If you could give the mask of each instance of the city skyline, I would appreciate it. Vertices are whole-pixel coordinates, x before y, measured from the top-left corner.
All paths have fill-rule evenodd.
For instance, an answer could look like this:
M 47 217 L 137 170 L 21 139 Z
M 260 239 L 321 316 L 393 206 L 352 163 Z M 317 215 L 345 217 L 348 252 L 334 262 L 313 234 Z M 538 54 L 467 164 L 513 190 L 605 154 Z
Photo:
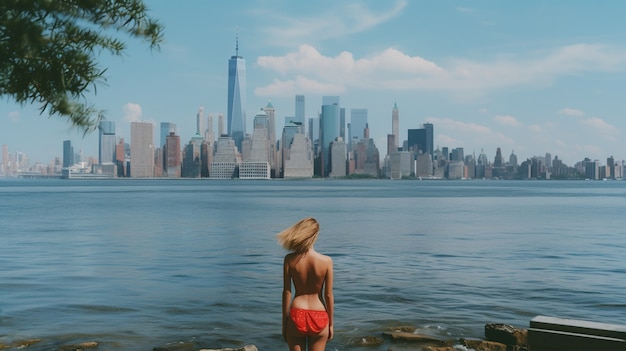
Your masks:
M 601 6 L 575 1 L 564 4 L 533 1 L 509 4 L 487 1 L 479 4 L 406 2 L 324 2 L 313 4 L 282 2 L 248 2 L 245 6 L 192 2 L 195 11 L 188 13 L 169 3 L 148 3 L 152 14 L 164 22 L 166 38 L 160 52 L 151 53 L 138 43 L 130 40 L 127 57 L 102 57 L 103 67 L 109 67 L 107 86 L 99 87 L 97 95 L 86 98 L 107 112 L 107 120 L 116 123 L 116 135 L 130 141 L 130 121 L 170 122 L 176 125 L 183 144 L 196 132 L 196 115 L 199 105 L 216 118 L 227 113 L 227 63 L 233 52 L 238 29 L 238 54 L 247 59 L 247 126 L 251 125 L 255 112 L 271 101 L 276 111 L 276 133 L 280 133 L 284 117 L 297 115 L 293 96 L 306 96 L 305 119 L 315 117 L 321 112 L 322 96 L 339 96 L 344 109 L 367 109 L 370 134 L 383 154 L 392 130 L 392 107 L 397 103 L 399 114 L 400 145 L 406 138 L 406 131 L 430 122 L 436 126 L 434 145 L 439 147 L 464 148 L 466 154 L 486 152 L 491 162 L 499 146 L 506 157 L 514 150 L 520 160 L 549 153 L 572 165 L 586 157 L 604 162 L 609 157 L 626 159 L 626 139 L 621 136 L 626 127 L 620 82 L 626 75 L 626 49 L 619 34 L 625 26 L 619 16 L 622 3 Z M 0 144 L 7 144 L 11 153 L 25 152 L 32 162 L 46 162 L 63 155 L 62 142 L 69 139 L 76 150 L 82 149 L 85 156 L 98 156 L 98 132 L 83 138 L 80 131 L 72 130 L 65 121 L 39 114 L 38 106 L 19 106 L 6 99 L 0 110 Z M 263 22 L 252 20 L 261 16 L 268 18 Z

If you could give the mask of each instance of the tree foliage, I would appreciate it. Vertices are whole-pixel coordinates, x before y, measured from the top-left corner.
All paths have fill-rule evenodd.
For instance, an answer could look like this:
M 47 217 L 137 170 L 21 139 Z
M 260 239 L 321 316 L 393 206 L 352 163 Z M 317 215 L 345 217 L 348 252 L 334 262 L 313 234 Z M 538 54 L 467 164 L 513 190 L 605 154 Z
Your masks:
M 0 96 L 11 98 L 21 104 L 39 104 L 41 113 L 47 112 L 52 116 L 67 118 L 72 125 L 86 132 L 96 129 L 104 113 L 86 101 L 85 92 L 97 93 L 97 85 L 106 83 L 105 68 L 100 67 L 97 59 L 104 51 L 114 55 L 122 55 L 127 47 L 117 36 L 121 34 L 146 41 L 152 49 L 158 49 L 162 39 L 163 26 L 147 14 L 148 10 L 142 0 L 0 0 Z

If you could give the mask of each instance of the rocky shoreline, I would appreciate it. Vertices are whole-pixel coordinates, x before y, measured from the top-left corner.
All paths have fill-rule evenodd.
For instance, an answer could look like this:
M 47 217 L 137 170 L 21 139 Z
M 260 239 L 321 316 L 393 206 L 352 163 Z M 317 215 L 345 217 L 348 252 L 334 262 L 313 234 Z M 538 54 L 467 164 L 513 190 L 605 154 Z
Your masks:
M 518 328 L 507 324 L 485 324 L 485 337 L 473 339 L 467 338 L 445 340 L 438 337 L 416 333 L 418 328 L 410 326 L 401 326 L 389 328 L 375 336 L 365 336 L 354 339 L 348 345 L 352 347 L 373 347 L 380 346 L 388 340 L 391 344 L 388 351 L 394 351 L 393 344 L 402 345 L 404 351 L 408 343 L 415 346 L 415 351 L 458 351 L 461 346 L 464 350 L 485 351 L 527 351 L 527 329 Z M 197 344 L 181 342 L 161 346 L 153 347 L 151 351 L 258 351 L 257 347 L 252 344 L 237 348 L 220 348 L 214 349 L 202 348 L 198 349 Z M 88 341 L 74 344 L 56 346 L 49 350 L 64 351 L 99 351 L 99 343 L 95 341 Z M 0 343 L 0 350 L 4 351 L 36 348 L 45 342 L 40 339 L 19 340 L 7 345 Z

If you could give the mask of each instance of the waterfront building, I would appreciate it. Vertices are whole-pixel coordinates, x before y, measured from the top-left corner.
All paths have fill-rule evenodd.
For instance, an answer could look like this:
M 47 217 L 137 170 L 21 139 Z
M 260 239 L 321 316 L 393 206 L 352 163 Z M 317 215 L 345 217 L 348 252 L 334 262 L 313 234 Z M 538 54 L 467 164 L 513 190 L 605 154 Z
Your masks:
M 599 167 L 600 165 L 598 160 L 596 160 L 592 161 L 587 159 L 584 163 L 585 174 L 585 178 L 587 179 L 596 180 L 600 179 L 599 174 Z
M 337 137 L 331 144 L 330 148 L 330 152 L 331 170 L 328 177 L 346 177 L 346 145 L 341 137 Z
M 283 128 L 280 145 L 280 152 L 279 163 L 283 166 L 280 173 L 284 176 L 285 161 L 289 158 L 290 150 L 295 134 L 304 134 L 304 129 L 302 124 L 295 121 L 291 120 L 288 122 L 286 122 Z
M 131 122 L 131 140 L 130 151 L 131 155 L 130 162 L 130 176 L 134 178 L 146 178 L 153 177 L 154 173 L 154 156 L 153 127 L 152 123 L 148 122 Z
M 269 162 L 261 162 L 247 161 L 239 164 L 239 179 L 271 179 L 270 175 L 270 171 Z
M 115 149 L 116 141 L 115 126 L 115 122 L 111 121 L 99 121 L 99 164 L 115 164 Z
M 355 174 L 364 174 L 378 178 L 380 175 L 380 157 L 379 152 L 373 140 L 369 138 L 369 128 L 366 126 L 365 133 L 365 137 L 356 144 L 354 155 L 355 163 Z
M 164 148 L 164 165 L 163 169 L 166 177 L 173 178 L 181 178 L 181 155 L 180 136 L 176 135 L 175 132 L 171 132 L 166 138 L 166 142 Z
M 243 57 L 239 56 L 238 49 L 238 35 L 236 38 L 236 50 L 235 55 L 230 58 L 228 64 L 228 109 L 227 113 L 228 125 L 228 133 L 234 141 L 239 151 L 242 151 L 242 142 L 245 137 L 246 125 L 246 63 Z
M 456 161 L 451 161 L 448 165 L 447 170 L 448 168 L 447 177 L 448 179 L 453 180 L 457 179 L 461 179 L 463 178 L 465 173 L 464 170 L 464 163 L 461 161 L 454 160 Z
M 181 176 L 185 178 L 200 178 L 201 174 L 201 169 L 202 165 L 201 160 L 201 147 L 204 140 L 202 136 L 197 132 L 191 139 L 189 143 L 185 146 Z
M 310 142 L 306 137 L 304 133 L 295 133 L 288 149 L 284 162 L 284 178 L 311 178 L 313 175 L 313 157 L 311 149 Z
M 249 157 L 243 159 L 245 160 L 239 164 L 239 179 L 269 179 L 271 176 L 271 170 L 270 163 L 271 153 L 269 136 L 270 132 L 268 129 L 270 123 L 270 119 L 264 112 L 256 115 L 254 119 L 254 127 L 251 139 L 251 148 Z
M 221 135 L 217 141 L 216 149 L 213 160 L 210 164 L 210 169 L 209 174 L 210 178 L 219 179 L 229 179 L 236 178 L 238 169 L 237 156 L 237 149 L 234 141 L 229 135 Z
M 408 151 L 396 151 L 389 155 L 390 159 L 390 179 L 402 179 L 402 177 L 409 176 L 411 175 L 412 161 L 412 154 Z
M 415 162 L 415 168 L 414 173 L 416 177 L 429 177 L 433 175 L 433 164 L 432 160 L 431 155 L 425 153 L 421 153 L 417 155 Z

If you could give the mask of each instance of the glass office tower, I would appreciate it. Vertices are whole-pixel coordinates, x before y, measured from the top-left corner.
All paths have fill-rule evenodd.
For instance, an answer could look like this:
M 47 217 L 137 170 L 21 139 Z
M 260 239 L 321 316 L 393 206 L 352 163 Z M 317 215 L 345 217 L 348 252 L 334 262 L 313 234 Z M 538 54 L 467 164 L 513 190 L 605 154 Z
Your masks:
M 228 133 L 234 141 L 240 153 L 242 142 L 245 137 L 246 105 L 246 66 L 245 61 L 242 57 L 238 55 L 238 36 L 236 42 L 236 55 L 229 58 L 228 73 L 228 112 L 227 110 Z

